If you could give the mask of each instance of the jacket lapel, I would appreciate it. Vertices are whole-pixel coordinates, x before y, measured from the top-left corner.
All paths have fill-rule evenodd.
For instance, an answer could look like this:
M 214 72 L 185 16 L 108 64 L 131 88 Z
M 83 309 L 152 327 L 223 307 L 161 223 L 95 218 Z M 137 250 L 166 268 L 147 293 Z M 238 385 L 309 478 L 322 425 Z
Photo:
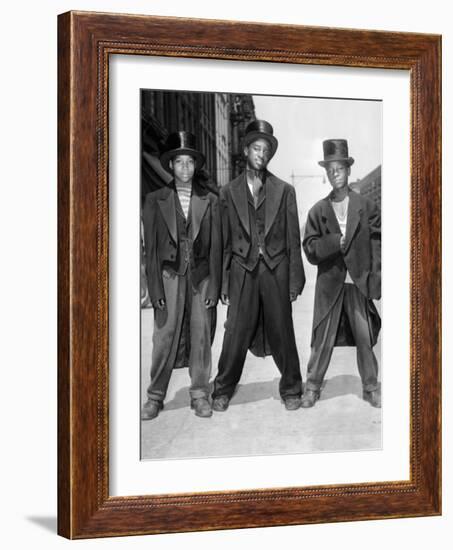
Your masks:
M 245 171 L 234 183 L 231 187 L 231 193 L 232 199 L 236 209 L 238 216 L 242 224 L 248 235 L 250 235 L 249 214 L 248 209 L 247 186 L 246 176 Z
M 267 172 L 265 186 L 265 195 L 266 199 L 265 204 L 265 236 L 266 236 L 273 224 L 281 203 L 283 192 L 283 185 L 279 184 L 272 174 L 268 173 Z
M 182 207 L 181 203 L 179 199 L 179 196 L 176 189 L 175 188 L 174 195 L 174 200 L 176 212 L 182 216 L 185 220 L 185 215 L 183 210 Z
M 174 190 L 169 189 L 167 197 L 163 199 L 158 200 L 158 204 L 161 210 L 163 217 L 168 229 L 170 234 L 176 244 L 178 242 L 177 233 L 176 214 Z
M 322 211 L 322 216 L 326 225 L 331 233 L 340 233 L 341 231 L 339 224 L 332 206 L 330 198 L 330 194 L 323 200 Z
M 189 217 L 192 223 L 192 238 L 194 242 L 198 235 L 204 215 L 205 215 L 209 202 L 207 196 L 201 196 L 194 193 L 193 192 L 191 200 L 191 206 L 190 208 L 191 212 Z
M 358 194 L 353 191 L 349 191 L 349 198 L 348 211 L 346 229 L 345 247 L 345 251 L 347 251 L 351 243 L 357 229 L 360 220 L 361 206 L 360 200 Z

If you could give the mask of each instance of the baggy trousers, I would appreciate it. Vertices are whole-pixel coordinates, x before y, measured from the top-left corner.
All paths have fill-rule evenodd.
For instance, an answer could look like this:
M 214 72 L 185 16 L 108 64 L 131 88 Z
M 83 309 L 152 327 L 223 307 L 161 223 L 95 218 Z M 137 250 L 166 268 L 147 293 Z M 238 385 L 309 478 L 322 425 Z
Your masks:
M 162 311 L 156 308 L 154 312 L 154 323 L 151 374 L 151 382 L 147 390 L 148 397 L 159 402 L 163 402 L 177 357 L 181 335 L 184 325 L 189 328 L 190 355 L 189 355 L 190 395 L 192 399 L 209 396 L 209 380 L 211 372 L 211 317 L 214 312 L 214 308 L 206 309 L 205 302 L 208 283 L 208 278 L 204 279 L 194 290 L 188 274 L 182 276 L 171 274 L 164 270 L 163 277 L 164 290 L 166 299 L 166 308 Z M 188 315 L 188 323 L 183 323 L 184 315 Z
M 336 302 L 329 313 L 316 329 L 315 336 L 307 369 L 307 378 L 306 389 L 316 391 L 320 389 L 329 364 L 335 343 L 342 309 L 347 316 L 356 345 L 357 353 L 357 363 L 364 391 L 372 391 L 377 389 L 378 363 L 372 348 L 367 309 L 367 300 L 354 284 L 346 283 Z
M 260 260 L 252 272 L 247 271 L 234 260 L 231 264 L 229 290 L 230 305 L 228 311 L 222 350 L 218 367 L 218 374 L 214 382 L 213 398 L 223 395 L 231 397 L 241 376 L 247 352 L 253 340 L 260 316 L 263 316 L 265 333 L 268 340 L 273 358 L 281 374 L 279 389 L 282 398 L 301 395 L 302 387 L 299 359 L 296 347 L 289 290 L 288 262 L 286 258 L 272 271 L 267 267 L 264 260 Z

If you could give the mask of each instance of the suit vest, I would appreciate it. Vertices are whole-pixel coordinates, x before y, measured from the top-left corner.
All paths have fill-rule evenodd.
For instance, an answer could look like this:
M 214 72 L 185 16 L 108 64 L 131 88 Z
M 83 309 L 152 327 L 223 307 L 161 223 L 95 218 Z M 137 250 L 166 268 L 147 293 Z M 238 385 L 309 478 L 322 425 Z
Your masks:
M 180 276 L 185 275 L 192 258 L 192 252 L 193 244 L 191 240 L 190 233 L 189 223 L 191 212 L 191 208 L 189 208 L 188 221 L 185 217 L 177 195 L 175 192 L 176 216 L 176 222 L 178 241 L 174 254 L 174 258 L 171 262 L 165 261 L 162 267 L 173 274 L 180 275 Z
M 249 212 L 250 234 L 251 241 L 248 255 L 246 259 L 237 256 L 239 263 L 248 270 L 253 270 L 256 266 L 260 258 L 264 260 L 268 267 L 272 264 L 266 250 L 265 239 L 265 184 L 263 188 L 263 196 L 260 200 L 257 208 L 255 209 L 253 199 L 247 184 L 248 208 Z

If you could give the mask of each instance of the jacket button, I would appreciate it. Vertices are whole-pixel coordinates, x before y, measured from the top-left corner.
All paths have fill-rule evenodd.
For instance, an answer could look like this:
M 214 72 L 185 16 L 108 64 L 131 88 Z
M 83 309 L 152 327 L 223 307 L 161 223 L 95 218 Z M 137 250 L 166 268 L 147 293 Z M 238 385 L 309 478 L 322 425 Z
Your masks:
M 243 251 L 243 249 L 241 248 L 239 248 L 239 252 L 242 253 Z
M 239 240 L 242 240 L 242 236 L 240 233 L 238 236 Z

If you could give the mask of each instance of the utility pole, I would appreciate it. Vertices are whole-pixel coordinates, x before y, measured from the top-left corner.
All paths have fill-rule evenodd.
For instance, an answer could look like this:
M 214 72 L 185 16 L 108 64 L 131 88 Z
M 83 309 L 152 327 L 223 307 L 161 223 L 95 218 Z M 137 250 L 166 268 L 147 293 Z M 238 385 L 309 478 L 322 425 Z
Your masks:
M 321 179 L 322 183 L 325 184 L 326 182 L 325 175 L 315 174 L 294 174 L 294 170 L 293 170 L 290 177 L 292 185 L 294 186 L 297 180 L 317 179 Z

